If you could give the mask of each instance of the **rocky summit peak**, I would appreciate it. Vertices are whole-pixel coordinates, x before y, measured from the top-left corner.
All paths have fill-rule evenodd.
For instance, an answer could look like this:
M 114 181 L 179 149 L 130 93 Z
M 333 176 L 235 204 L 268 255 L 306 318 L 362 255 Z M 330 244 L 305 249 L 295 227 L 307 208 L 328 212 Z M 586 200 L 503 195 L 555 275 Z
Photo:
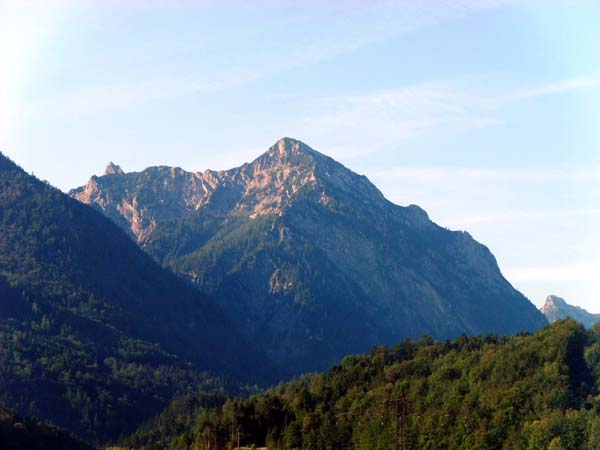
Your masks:
M 317 152 L 311 148 L 307 145 L 301 141 L 295 139 L 293 138 L 285 137 L 278 140 L 270 149 L 276 149 L 279 154 L 289 154 L 306 153 L 313 154 Z
M 317 160 L 326 158 L 326 156 L 321 154 L 304 143 L 298 140 L 289 137 L 285 137 L 280 139 L 273 145 L 261 156 L 255 161 L 264 167 L 270 167 L 286 165 L 290 166 L 311 165 Z
M 109 162 L 104 172 L 104 175 L 108 175 L 117 174 L 121 175 L 125 173 L 124 172 L 119 165 L 114 164 L 113 162 Z
M 543 314 L 549 313 L 558 309 L 558 308 L 567 305 L 566 301 L 562 298 L 555 295 L 550 295 L 546 298 L 544 306 L 540 309 Z

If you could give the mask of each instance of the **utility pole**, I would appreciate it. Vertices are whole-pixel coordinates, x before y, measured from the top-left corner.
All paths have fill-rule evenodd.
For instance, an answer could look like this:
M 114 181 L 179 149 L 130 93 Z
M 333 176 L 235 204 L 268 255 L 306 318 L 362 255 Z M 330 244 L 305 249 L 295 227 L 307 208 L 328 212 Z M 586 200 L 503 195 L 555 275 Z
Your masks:
M 396 410 L 397 432 L 398 436 L 399 434 L 400 443 L 402 450 L 406 450 L 406 433 L 407 423 L 408 401 L 406 395 L 403 393 L 401 397 L 396 400 Z M 395 449 L 400 450 L 400 446 L 398 444 Z
M 388 403 L 389 406 L 393 405 L 395 414 L 394 413 L 395 423 L 395 450 L 406 450 L 406 429 L 407 401 L 406 397 L 403 393 L 402 396 Z
M 397 398 L 394 402 L 395 406 L 395 450 L 399 450 L 399 402 Z

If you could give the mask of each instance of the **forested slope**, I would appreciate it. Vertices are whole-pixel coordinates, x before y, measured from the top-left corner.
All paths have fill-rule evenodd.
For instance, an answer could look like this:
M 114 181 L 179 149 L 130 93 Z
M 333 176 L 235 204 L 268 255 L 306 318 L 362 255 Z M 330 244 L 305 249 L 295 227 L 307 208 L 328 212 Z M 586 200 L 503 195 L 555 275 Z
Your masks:
M 219 407 L 205 408 L 190 398 L 180 400 L 153 422 L 129 439 L 128 444 L 136 448 L 161 448 L 156 438 L 158 429 L 162 437 L 185 427 L 185 432 L 171 434 L 167 447 L 174 450 L 187 449 L 226 448 L 236 441 L 239 429 L 242 445 L 267 446 L 272 449 L 394 449 L 396 436 L 409 449 L 600 449 L 600 398 L 597 393 L 600 370 L 600 328 L 587 332 L 577 323 L 566 319 L 533 334 L 500 339 L 492 335 L 485 337 L 460 337 L 452 342 L 439 343 L 423 337 L 419 342 L 405 341 L 391 348 L 375 348 L 370 355 L 348 356 L 326 374 L 305 376 L 248 399 L 230 399 Z
M 3 450 L 46 450 L 50 449 L 55 450 L 93 450 L 93 447 L 83 442 L 76 439 L 62 431 L 31 419 L 20 417 L 12 411 L 4 407 L 0 406 L 0 448 Z
M 247 381 L 262 376 L 266 379 L 274 373 L 259 352 L 244 343 L 217 305 L 177 276 L 159 266 L 106 217 L 31 176 L 0 154 L 0 403 L 15 409 L 21 414 L 50 421 L 93 442 L 105 441 L 133 431 L 142 420 L 162 410 L 174 394 L 201 388 L 220 390 L 221 383 L 206 371 Z

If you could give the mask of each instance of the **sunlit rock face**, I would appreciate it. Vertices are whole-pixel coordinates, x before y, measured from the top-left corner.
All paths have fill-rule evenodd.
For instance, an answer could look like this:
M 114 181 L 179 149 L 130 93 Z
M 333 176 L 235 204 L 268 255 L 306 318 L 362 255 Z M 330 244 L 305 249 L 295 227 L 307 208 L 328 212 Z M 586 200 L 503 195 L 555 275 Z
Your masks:
M 584 309 L 577 306 L 570 305 L 562 298 L 554 295 L 550 295 L 546 299 L 545 303 L 540 310 L 550 323 L 569 317 L 583 324 L 586 328 L 590 328 L 596 323 L 600 322 L 600 314 L 594 314 L 590 313 Z
M 93 177 L 86 185 L 69 193 L 82 202 L 94 205 L 129 233 L 142 247 L 164 265 L 192 280 L 199 289 L 220 299 L 232 318 L 240 324 L 248 337 L 261 345 L 271 356 L 292 371 L 320 369 L 348 353 L 368 350 L 373 344 L 392 343 L 406 337 L 417 337 L 424 333 L 443 340 L 462 333 L 479 334 L 492 332 L 502 334 L 534 330 L 547 323 L 542 314 L 502 276 L 491 252 L 464 232 L 454 232 L 438 226 L 417 206 L 400 207 L 389 202 L 369 180 L 295 139 L 283 138 L 252 162 L 230 170 L 195 172 L 169 167 L 153 167 L 132 174 L 113 169 L 101 177 Z

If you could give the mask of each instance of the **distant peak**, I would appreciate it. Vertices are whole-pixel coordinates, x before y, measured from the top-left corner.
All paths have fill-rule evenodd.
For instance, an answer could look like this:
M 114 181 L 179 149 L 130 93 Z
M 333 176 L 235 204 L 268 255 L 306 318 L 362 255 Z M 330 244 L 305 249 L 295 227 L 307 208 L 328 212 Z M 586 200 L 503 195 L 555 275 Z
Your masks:
M 566 300 L 558 296 L 554 295 L 549 295 L 546 300 L 546 304 L 552 304 L 557 305 L 562 304 L 566 304 Z
M 124 172 L 121 168 L 120 166 L 116 165 L 112 162 L 111 163 L 110 161 L 105 170 L 104 175 L 108 175 L 117 174 L 121 175 L 125 173 Z
M 546 314 L 558 309 L 560 307 L 562 307 L 567 304 L 565 300 L 555 295 L 550 295 L 546 298 L 544 306 L 540 309 L 542 313 Z

